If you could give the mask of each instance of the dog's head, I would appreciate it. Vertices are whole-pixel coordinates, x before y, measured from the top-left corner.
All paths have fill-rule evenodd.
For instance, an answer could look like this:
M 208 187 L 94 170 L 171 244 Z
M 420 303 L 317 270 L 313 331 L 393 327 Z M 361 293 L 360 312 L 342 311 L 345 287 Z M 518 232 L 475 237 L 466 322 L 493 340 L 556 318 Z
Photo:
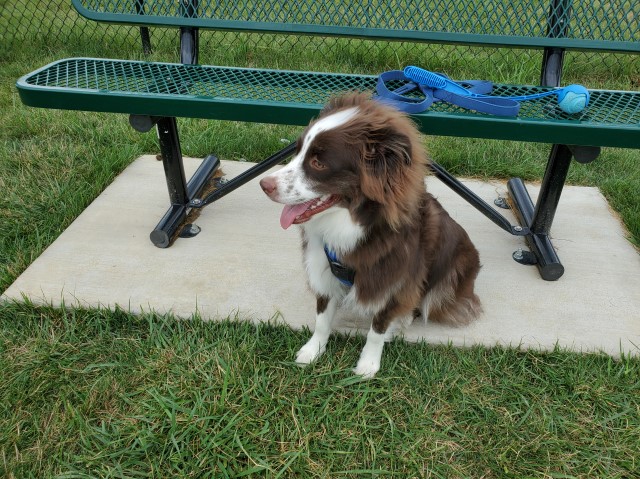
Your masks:
M 419 195 L 423 192 L 427 160 L 418 131 L 408 118 L 394 108 L 372 100 L 366 94 L 347 94 L 332 99 L 317 118 L 307 127 L 297 141 L 296 152 L 289 164 L 260 181 L 261 187 L 272 200 L 286 205 L 281 216 L 282 228 L 308 221 L 321 213 L 340 207 L 349 209 L 353 221 L 366 227 L 381 220 L 395 228 L 408 219 L 414 213 Z

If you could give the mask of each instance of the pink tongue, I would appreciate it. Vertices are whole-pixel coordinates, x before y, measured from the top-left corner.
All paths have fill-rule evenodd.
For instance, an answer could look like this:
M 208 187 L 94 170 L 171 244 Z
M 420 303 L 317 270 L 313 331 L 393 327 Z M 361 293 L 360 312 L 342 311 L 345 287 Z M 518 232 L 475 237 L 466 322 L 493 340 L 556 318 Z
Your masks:
M 292 205 L 285 205 L 281 214 L 280 223 L 282 228 L 286 229 L 292 225 L 295 220 L 295 218 L 307 210 L 311 205 L 318 200 L 314 199 L 304 203 Z

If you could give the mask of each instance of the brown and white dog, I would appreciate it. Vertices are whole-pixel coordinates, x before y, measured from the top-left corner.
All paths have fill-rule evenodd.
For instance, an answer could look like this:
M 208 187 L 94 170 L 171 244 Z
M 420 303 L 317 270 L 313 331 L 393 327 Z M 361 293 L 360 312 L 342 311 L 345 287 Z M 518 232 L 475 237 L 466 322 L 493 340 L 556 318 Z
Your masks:
M 480 267 L 479 254 L 466 233 L 425 189 L 428 160 L 418 130 L 407 116 L 362 94 L 347 94 L 333 99 L 298 138 L 296 152 L 289 164 L 260 181 L 261 188 L 274 201 L 285 204 L 280 221 L 284 229 L 295 223 L 301 225 L 303 254 L 309 285 L 317 299 L 316 325 L 312 337 L 297 353 L 296 361 L 300 364 L 309 364 L 324 352 L 337 306 L 348 306 L 371 317 L 372 323 L 354 373 L 370 378 L 379 370 L 385 335 L 394 322 L 421 315 L 426 319 L 465 325 L 481 313 L 480 301 L 474 292 L 474 283 Z M 341 280 L 332 272 L 331 261 L 347 272 Z

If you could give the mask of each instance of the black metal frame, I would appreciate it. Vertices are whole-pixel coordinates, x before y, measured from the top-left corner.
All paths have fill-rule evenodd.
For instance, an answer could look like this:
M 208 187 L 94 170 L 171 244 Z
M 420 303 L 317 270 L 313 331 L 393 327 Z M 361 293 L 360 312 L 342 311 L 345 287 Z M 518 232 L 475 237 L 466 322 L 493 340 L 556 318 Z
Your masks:
M 520 225 L 512 225 L 509 220 L 480 198 L 437 163 L 431 163 L 431 169 L 435 176 L 502 229 L 513 235 L 525 237 L 532 252 L 524 256 L 521 251 L 514 253 L 514 259 L 524 264 L 537 264 L 543 280 L 557 280 L 563 275 L 564 269 L 549 238 L 550 231 L 572 157 L 583 164 L 592 161 L 599 155 L 600 147 L 581 147 L 556 144 L 552 146 L 537 202 L 534 204 L 521 178 L 513 178 L 508 181 L 507 186 L 513 208 Z M 148 131 L 156 124 L 171 206 L 150 235 L 153 244 L 162 248 L 168 247 L 192 208 L 201 208 L 219 199 L 283 161 L 293 153 L 295 147 L 293 143 L 229 181 L 219 185 L 211 194 L 202 199 L 203 188 L 221 164 L 214 155 L 208 155 L 188 183 L 185 176 L 176 119 L 130 115 L 130 123 L 137 131 Z M 544 50 L 540 85 L 547 86 L 559 86 L 562 72 L 564 49 L 548 48 Z M 548 35 L 555 37 L 566 36 L 571 0 L 556 0 L 550 9 Z M 180 28 L 181 62 L 187 64 L 196 64 L 198 60 L 198 28 Z M 197 16 L 198 0 L 181 0 L 182 13 L 186 16 Z M 147 33 L 142 32 L 145 50 L 151 48 Z M 138 10 L 144 12 L 144 0 L 136 0 Z M 191 229 L 187 236 L 194 236 L 200 229 Z

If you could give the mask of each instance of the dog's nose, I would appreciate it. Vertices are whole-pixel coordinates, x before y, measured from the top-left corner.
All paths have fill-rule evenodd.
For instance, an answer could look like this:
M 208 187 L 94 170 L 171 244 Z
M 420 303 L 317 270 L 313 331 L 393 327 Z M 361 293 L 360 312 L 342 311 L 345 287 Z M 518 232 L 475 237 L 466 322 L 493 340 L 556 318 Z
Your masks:
M 260 185 L 263 190 L 268 196 L 272 196 L 276 190 L 277 188 L 276 180 L 272 177 L 268 176 L 263 178 L 260 181 Z

